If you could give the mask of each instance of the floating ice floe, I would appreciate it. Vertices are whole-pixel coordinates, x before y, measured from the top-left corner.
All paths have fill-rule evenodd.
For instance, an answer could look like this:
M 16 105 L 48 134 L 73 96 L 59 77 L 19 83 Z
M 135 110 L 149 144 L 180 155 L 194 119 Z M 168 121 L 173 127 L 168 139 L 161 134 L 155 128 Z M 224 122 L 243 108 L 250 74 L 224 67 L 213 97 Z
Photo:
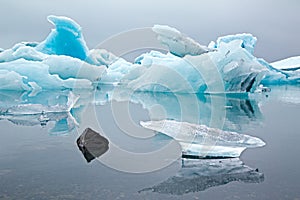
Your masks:
M 144 91 L 190 93 L 237 93 L 254 92 L 262 89 L 261 84 L 267 86 L 281 84 L 298 84 L 300 76 L 299 72 L 300 58 L 293 58 L 269 64 L 262 59 L 258 59 L 253 55 L 255 44 L 257 39 L 250 34 L 240 34 L 221 37 L 216 42 L 212 42 L 207 46 L 201 45 L 194 40 L 184 35 L 174 28 L 160 25 L 155 25 L 152 29 L 157 35 L 157 39 L 169 48 L 169 52 L 165 54 L 157 51 L 153 51 L 139 55 L 133 64 L 103 49 L 89 49 L 86 44 L 79 24 L 67 17 L 50 15 L 48 19 L 55 27 L 43 42 L 26 42 L 18 43 L 10 49 L 0 51 L 0 90 L 32 90 L 69 89 L 73 88 L 92 89 L 98 84 L 121 84 L 130 89 Z
M 260 139 L 252 136 L 241 134 L 235 132 L 223 131 L 219 129 L 215 128 L 211 128 L 204 125 L 198 125 L 185 122 L 180 122 L 169 120 L 163 120 L 161 121 L 155 121 L 141 122 L 141 125 L 144 127 L 167 135 L 178 141 L 182 148 L 183 156 L 188 157 L 201 157 L 205 158 L 228 157 L 239 157 L 242 152 L 247 148 L 263 147 L 266 144 Z

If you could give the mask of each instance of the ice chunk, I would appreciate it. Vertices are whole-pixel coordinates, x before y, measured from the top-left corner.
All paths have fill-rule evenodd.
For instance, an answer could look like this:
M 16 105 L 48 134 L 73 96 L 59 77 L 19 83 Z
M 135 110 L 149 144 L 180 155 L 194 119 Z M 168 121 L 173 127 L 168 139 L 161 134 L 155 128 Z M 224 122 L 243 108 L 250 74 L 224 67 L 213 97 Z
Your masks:
M 89 51 L 89 56 L 88 54 L 87 62 L 91 63 L 95 65 L 104 65 L 108 67 L 109 66 L 114 63 L 117 59 L 119 59 L 118 57 L 104 49 L 93 49 Z
M 36 49 L 44 53 L 49 54 L 61 55 L 65 55 L 84 60 L 87 58 L 88 52 L 88 47 L 87 47 L 81 31 L 81 27 L 77 23 L 71 19 L 63 16 L 57 16 L 51 15 L 47 18 L 55 27 L 46 39 L 37 46 Z
M 1 81 L 0 90 L 29 90 L 30 86 L 27 85 L 23 83 L 23 77 L 19 74 L 13 71 L 4 70 L 0 70 L 0 79 Z
M 168 92 L 168 91 L 186 93 L 190 93 L 205 92 L 206 84 L 204 80 L 201 76 L 201 69 L 197 69 L 198 66 L 195 66 L 185 59 L 183 59 L 172 54 L 164 54 L 156 51 L 152 51 L 149 53 L 143 54 L 142 56 L 138 57 L 136 63 L 141 65 L 140 69 L 144 68 L 143 70 L 139 71 L 140 75 L 136 76 L 136 71 L 130 71 L 128 75 L 123 78 L 125 79 L 129 79 L 128 87 L 136 90 L 145 91 Z M 202 60 L 206 64 L 210 64 L 205 61 L 208 56 L 204 56 Z M 200 67 L 204 67 L 202 64 Z M 202 87 L 204 90 L 201 90 Z
M 241 134 L 235 132 L 223 131 L 219 129 L 215 128 L 211 128 L 204 125 L 198 125 L 185 122 L 179 122 L 167 120 L 163 120 L 161 121 L 155 121 L 141 122 L 141 125 L 146 128 L 159 132 L 163 133 L 173 138 L 181 144 L 182 148 L 183 156 L 202 157 L 239 157 L 242 152 L 247 148 L 261 147 L 265 145 L 265 144 L 261 139 L 247 135 Z
M 157 35 L 157 39 L 163 44 L 167 46 L 168 46 L 170 52 L 175 55 L 180 57 L 184 57 L 186 55 L 199 55 L 215 50 L 213 49 L 209 49 L 208 47 L 204 46 L 201 45 L 192 39 L 184 35 L 176 29 L 168 26 L 162 25 L 154 25 L 152 29 Z
M 110 64 L 106 72 L 101 78 L 100 84 L 104 84 L 119 83 L 125 80 L 122 79 L 129 74 L 135 67 L 132 63 L 130 63 L 125 60 L 121 58 L 119 58 Z
M 169 178 L 163 182 L 156 185 L 152 187 L 143 189 L 139 192 L 150 191 L 165 194 L 179 195 L 183 195 L 188 193 L 195 192 L 203 191 L 209 188 L 224 185 L 234 181 L 237 181 L 247 183 L 259 183 L 264 181 L 264 174 L 258 171 L 258 169 L 253 169 L 245 165 L 242 161 L 237 158 L 232 159 L 219 159 L 207 160 L 203 159 L 199 160 L 195 160 L 183 159 L 181 168 L 175 176 Z
M 296 57 L 291 57 L 286 59 L 271 63 L 270 65 L 271 65 L 276 68 L 281 70 L 290 71 L 299 70 L 300 68 L 300 56 L 294 56 Z
M 52 55 L 41 62 L 46 65 L 49 66 L 49 73 L 52 75 L 58 74 L 60 78 L 65 79 L 72 78 L 81 79 L 85 79 L 89 80 L 93 82 L 97 81 L 101 78 L 103 73 L 107 71 L 105 66 L 98 66 L 92 65 L 81 60 L 67 56 L 62 56 Z
M 136 69 L 140 69 L 138 75 L 135 70 L 131 70 L 128 75 L 124 76 L 122 82 L 128 82 L 128 87 L 136 90 L 145 91 L 149 91 L 164 92 L 168 91 L 186 93 L 203 93 L 208 92 L 213 93 L 236 92 L 253 92 L 257 89 L 267 70 L 246 51 L 243 48 L 239 47 L 240 43 L 230 43 L 228 47 L 227 45 L 221 47 L 217 52 L 210 52 L 210 53 L 197 56 L 187 56 L 181 58 L 171 54 L 165 54 L 154 51 L 142 55 L 136 59 L 136 64 L 142 65 Z M 215 86 L 221 84 L 221 86 L 215 88 Z M 122 68 L 122 65 L 118 67 Z
M 11 62 L 0 63 L 0 70 L 5 70 L 8 72 L 13 72 L 19 74 L 19 77 L 22 77 L 22 83 L 28 87 L 19 87 L 19 89 L 28 90 L 34 90 L 32 83 L 36 84 L 33 86 L 38 86 L 44 89 L 55 89 L 78 88 L 92 89 L 92 84 L 89 80 L 85 79 L 74 79 L 70 78 L 63 81 L 57 74 L 49 74 L 49 66 L 45 64 L 39 62 L 31 61 L 27 61 L 23 59 L 19 59 Z M 16 80 L 21 81 L 20 78 Z M 13 75 L 16 76 L 16 74 Z M 4 72 L 6 71 L 1 71 Z
M 221 45 L 221 43 L 229 43 L 235 40 L 237 40 L 241 41 L 240 46 L 240 47 L 245 48 L 248 52 L 252 54 L 254 53 L 254 49 L 257 41 L 257 38 L 252 36 L 251 34 L 247 34 L 246 33 L 242 34 L 231 35 L 220 37 L 218 38 L 216 43 L 212 42 L 210 43 L 209 47 L 212 48 L 219 48 Z
M 6 50 L 1 53 L 0 54 L 0 63 L 3 62 L 8 62 L 16 60 L 22 58 L 29 61 L 41 61 L 47 57 L 46 55 L 40 52 L 39 52 L 34 48 L 30 46 L 26 46 L 26 44 L 24 43 L 18 43 L 11 49 Z
M 230 92 L 238 92 L 236 91 L 245 92 L 254 92 L 260 84 L 261 81 L 264 77 L 267 72 L 267 70 L 264 66 L 259 63 L 257 59 L 249 53 L 245 49 L 241 47 L 241 41 L 237 40 L 227 43 L 222 43 L 219 47 L 217 52 L 212 52 L 211 55 L 212 59 L 218 67 L 224 81 L 225 91 Z

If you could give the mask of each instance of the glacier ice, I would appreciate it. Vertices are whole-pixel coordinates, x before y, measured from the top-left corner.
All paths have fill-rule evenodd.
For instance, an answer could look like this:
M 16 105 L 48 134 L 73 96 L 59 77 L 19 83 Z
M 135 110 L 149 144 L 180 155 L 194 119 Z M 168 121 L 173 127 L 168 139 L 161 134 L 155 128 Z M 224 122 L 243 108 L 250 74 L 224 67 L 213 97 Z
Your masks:
M 294 56 L 296 57 L 291 57 L 286 59 L 271 63 L 272 66 L 280 70 L 286 71 L 290 71 L 299 70 L 300 68 L 300 56 Z
M 55 25 L 55 29 L 52 30 L 48 37 L 44 41 L 37 45 L 36 49 L 41 52 L 47 54 L 62 55 L 66 55 L 74 58 L 78 58 L 82 60 L 86 60 L 88 53 L 88 48 L 82 35 L 81 31 L 81 27 L 74 21 L 69 18 L 60 16 L 61 17 L 51 15 L 46 19 L 54 25 Z
M 70 18 L 50 15 L 47 20 L 55 26 L 43 42 L 22 42 L 15 45 L 10 49 L 0 50 L 0 69 L 1 83 L 0 90 L 40 90 L 80 88 L 85 89 L 93 89 L 98 84 L 121 84 L 130 89 L 144 91 L 192 93 L 236 93 L 255 92 L 261 89 L 261 84 L 267 86 L 285 84 L 298 84 L 300 79 L 299 68 L 299 57 L 292 58 L 274 63 L 269 63 L 262 59 L 256 58 L 253 54 L 257 39 L 250 34 L 241 34 L 219 37 L 216 42 L 212 42 L 207 46 L 201 45 L 194 40 L 184 35 L 174 28 L 162 25 L 156 25 L 151 29 L 157 36 L 158 40 L 169 48 L 169 52 L 165 54 L 157 51 L 152 51 L 141 55 L 136 58 L 134 64 L 112 54 L 104 49 L 89 49 L 85 42 L 80 25 Z
M 163 133 L 171 137 L 180 143 L 182 150 L 183 156 L 192 157 L 239 157 L 242 152 L 247 148 L 263 147 L 266 144 L 260 139 L 252 136 L 241 134 L 234 132 L 225 131 L 215 128 L 211 128 L 204 125 L 200 125 L 183 122 L 179 122 L 171 120 L 162 120 L 160 121 L 154 121 L 142 122 L 140 123 L 143 127 L 159 132 Z
M 240 46 L 245 49 L 250 53 L 252 54 L 254 53 L 254 49 L 257 41 L 257 38 L 252 36 L 251 34 L 238 34 L 234 35 L 230 35 L 221 37 L 218 38 L 216 43 L 212 41 L 208 46 L 211 48 L 219 48 L 222 44 L 223 43 L 230 43 L 235 40 L 243 41 L 242 42 L 242 44 Z
M 175 55 L 178 56 L 183 57 L 186 55 L 200 55 L 204 53 L 206 53 L 210 51 L 214 51 L 214 49 L 209 49 L 208 47 L 204 46 L 201 45 L 192 39 L 188 37 L 185 36 L 176 29 L 168 26 L 162 25 L 154 25 L 152 29 L 156 34 L 157 32 L 157 39 L 163 44 L 167 46 L 168 46 L 170 52 Z
M 236 181 L 247 183 L 259 183 L 264 181 L 264 174 L 260 172 L 256 169 L 253 169 L 247 166 L 238 158 L 232 159 L 218 159 L 210 160 L 202 159 L 198 160 L 184 159 L 182 161 L 182 166 L 177 174 L 160 183 L 149 188 L 142 189 L 140 192 L 144 192 L 148 191 L 165 194 L 180 195 L 189 194 L 187 193 L 203 191 L 210 188 L 219 186 L 224 185 L 231 182 Z

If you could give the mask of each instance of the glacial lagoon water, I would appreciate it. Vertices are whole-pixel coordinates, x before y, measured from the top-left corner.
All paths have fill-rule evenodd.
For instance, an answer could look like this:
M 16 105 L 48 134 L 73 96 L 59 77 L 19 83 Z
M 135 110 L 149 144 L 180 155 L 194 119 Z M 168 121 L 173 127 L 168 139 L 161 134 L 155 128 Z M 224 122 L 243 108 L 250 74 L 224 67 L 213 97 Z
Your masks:
M 80 96 L 76 106 L 71 111 L 71 116 L 65 113 L 57 113 L 53 115 L 45 114 L 16 117 L 1 115 L 0 126 L 1 133 L 0 148 L 0 199 L 300 199 L 300 194 L 299 190 L 300 180 L 298 153 L 300 149 L 299 143 L 300 139 L 299 133 L 300 93 L 298 87 L 274 87 L 270 93 L 254 94 L 248 96 L 226 96 L 224 107 L 225 115 L 218 116 L 224 119 L 222 129 L 250 135 L 260 138 L 267 144 L 263 147 L 244 150 L 240 158 L 224 159 L 191 159 L 176 157 L 181 152 L 180 147 L 169 137 L 146 130 L 139 126 L 139 122 L 154 119 L 168 119 L 208 125 L 215 119 L 211 115 L 214 106 L 221 106 L 211 103 L 220 96 L 153 93 L 136 93 L 131 95 L 129 102 L 123 101 L 126 94 L 113 95 L 109 92 L 115 89 L 102 86 L 94 93 L 87 93 L 83 91 L 76 91 Z M 108 139 L 110 147 L 104 154 L 88 163 L 77 146 L 76 141 L 83 129 L 87 128 L 85 122 L 94 120 L 82 114 L 88 106 L 92 106 L 98 124 L 102 130 L 97 130 L 100 134 Z M 52 106 L 66 103 L 69 91 L 52 91 L 35 94 L 16 92 L 1 92 L 1 110 L 22 104 L 41 104 L 45 106 Z M 110 153 L 112 144 L 129 152 L 143 153 L 152 152 L 158 152 L 169 144 L 175 154 L 166 154 L 157 158 L 156 162 L 166 164 L 154 170 L 150 168 L 147 172 L 135 173 L 122 170 L 122 166 L 130 166 L 137 170 L 151 164 L 153 157 L 147 159 L 147 154 L 140 162 L 133 156 L 123 157 Z M 100 159 L 105 156 L 119 164 L 119 169 L 110 166 Z M 122 124 L 121 117 L 126 117 L 129 112 L 130 124 Z M 114 106 L 122 106 L 126 109 L 114 109 Z M 195 104 L 200 108 L 195 110 Z

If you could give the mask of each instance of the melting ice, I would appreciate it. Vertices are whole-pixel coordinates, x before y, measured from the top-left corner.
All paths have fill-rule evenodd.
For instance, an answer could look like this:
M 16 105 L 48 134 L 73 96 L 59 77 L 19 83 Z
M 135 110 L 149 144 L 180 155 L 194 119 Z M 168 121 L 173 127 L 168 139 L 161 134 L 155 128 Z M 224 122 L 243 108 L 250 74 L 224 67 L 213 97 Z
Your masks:
M 250 34 L 241 34 L 222 37 L 206 46 L 200 44 L 171 27 L 159 25 L 155 25 L 152 30 L 157 34 L 157 39 L 169 48 L 169 53 L 164 53 L 153 51 L 143 54 L 136 58 L 135 62 L 131 63 L 122 58 L 117 57 L 103 49 L 89 49 L 85 42 L 80 25 L 70 18 L 50 15 L 47 20 L 54 25 L 54 28 L 43 42 L 26 42 L 18 43 L 10 49 L 4 50 L 0 49 L 0 90 L 41 90 L 75 88 L 93 89 L 96 84 L 118 83 L 135 90 L 164 92 L 168 91 L 186 93 L 221 92 L 254 92 L 261 88 L 261 84 L 268 86 L 276 84 L 295 84 L 299 82 L 299 73 L 300 59 L 296 57 L 270 64 L 263 60 L 255 57 L 253 53 L 257 39 Z
M 239 157 L 242 152 L 247 148 L 263 147 L 266 144 L 260 139 L 252 136 L 241 134 L 235 132 L 223 131 L 219 129 L 215 128 L 211 128 L 204 125 L 200 125 L 184 122 L 180 122 L 169 120 L 162 120 L 160 121 L 155 121 L 141 122 L 141 125 L 146 128 L 159 132 L 163 133 L 173 138 L 180 143 L 182 148 L 183 156 L 192 157 Z

